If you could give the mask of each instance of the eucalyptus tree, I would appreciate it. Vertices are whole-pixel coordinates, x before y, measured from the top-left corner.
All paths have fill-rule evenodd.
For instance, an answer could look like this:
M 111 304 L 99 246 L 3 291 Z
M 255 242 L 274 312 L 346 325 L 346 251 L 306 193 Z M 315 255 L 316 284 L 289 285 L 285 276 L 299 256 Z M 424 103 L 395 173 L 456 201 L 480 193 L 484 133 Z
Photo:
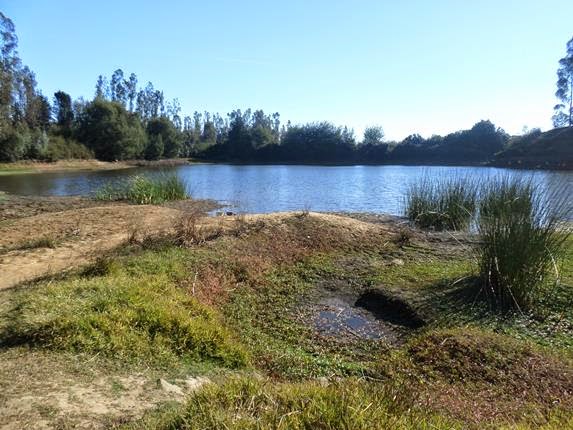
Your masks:
M 559 60 L 559 67 L 557 71 L 557 90 L 555 94 L 560 102 L 554 108 L 553 123 L 555 127 L 573 126 L 573 38 L 568 41 L 566 48 L 566 55 Z
M 137 77 L 135 73 L 131 73 L 129 79 L 124 81 L 124 85 L 126 89 L 126 94 L 129 105 L 129 111 L 132 112 L 134 111 L 135 103 L 137 96 Z

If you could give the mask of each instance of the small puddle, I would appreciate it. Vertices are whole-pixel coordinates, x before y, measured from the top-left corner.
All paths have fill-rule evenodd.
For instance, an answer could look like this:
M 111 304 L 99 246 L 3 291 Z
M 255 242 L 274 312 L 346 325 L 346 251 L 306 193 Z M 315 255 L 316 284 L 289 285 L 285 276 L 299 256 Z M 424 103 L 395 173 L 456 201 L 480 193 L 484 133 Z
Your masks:
M 424 321 L 410 308 L 408 304 L 400 300 L 389 296 L 378 290 L 366 290 L 356 301 L 335 296 L 322 299 L 319 303 L 313 306 L 313 323 L 316 330 L 320 333 L 327 336 L 337 336 L 343 338 L 357 338 L 369 340 L 383 340 L 389 343 L 396 343 L 409 332 L 424 325 Z

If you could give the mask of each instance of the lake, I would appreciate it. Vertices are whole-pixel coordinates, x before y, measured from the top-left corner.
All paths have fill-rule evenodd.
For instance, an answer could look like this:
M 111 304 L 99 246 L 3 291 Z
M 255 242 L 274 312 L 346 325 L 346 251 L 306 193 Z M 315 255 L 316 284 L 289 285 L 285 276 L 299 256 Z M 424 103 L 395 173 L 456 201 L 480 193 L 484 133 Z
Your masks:
M 399 215 L 402 209 L 405 192 L 410 185 L 422 178 L 439 179 L 454 177 L 465 177 L 481 181 L 500 175 L 510 175 L 531 178 L 548 194 L 558 191 L 568 198 L 573 198 L 573 172 L 563 171 L 538 171 L 516 170 L 486 167 L 417 166 L 324 166 L 193 164 L 161 169 L 178 172 L 188 183 L 188 189 L 194 198 L 217 200 L 239 212 L 259 213 L 294 210 L 372 212 Z M 23 195 L 89 195 L 104 183 L 117 180 L 135 174 L 154 174 L 159 170 L 147 168 L 135 168 L 123 170 L 26 174 L 0 176 L 0 190 Z

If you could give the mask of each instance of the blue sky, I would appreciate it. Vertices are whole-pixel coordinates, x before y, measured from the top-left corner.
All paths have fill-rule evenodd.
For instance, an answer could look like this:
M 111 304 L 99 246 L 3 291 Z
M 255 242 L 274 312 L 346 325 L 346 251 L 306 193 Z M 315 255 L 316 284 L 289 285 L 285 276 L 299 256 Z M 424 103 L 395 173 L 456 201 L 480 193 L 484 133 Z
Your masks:
M 520 133 L 523 126 L 550 128 L 558 59 L 564 55 L 565 44 L 573 35 L 573 1 L 549 0 L 426 0 L 391 0 L 189 1 L 156 1 L 0 0 L 0 8 L 16 25 L 22 60 L 35 71 L 40 88 L 47 96 L 62 88 L 74 97 L 92 98 L 98 74 L 110 75 L 117 68 L 136 73 L 141 84 L 151 81 L 170 98 L 179 98 L 184 113 L 207 110 L 225 113 L 236 108 L 261 108 L 269 112 L 280 111 L 282 119 L 297 122 L 327 120 L 354 128 L 359 135 L 366 125 L 382 124 L 389 139 L 400 139 L 414 132 L 427 136 L 468 128 L 480 119 L 490 119 L 511 133 Z

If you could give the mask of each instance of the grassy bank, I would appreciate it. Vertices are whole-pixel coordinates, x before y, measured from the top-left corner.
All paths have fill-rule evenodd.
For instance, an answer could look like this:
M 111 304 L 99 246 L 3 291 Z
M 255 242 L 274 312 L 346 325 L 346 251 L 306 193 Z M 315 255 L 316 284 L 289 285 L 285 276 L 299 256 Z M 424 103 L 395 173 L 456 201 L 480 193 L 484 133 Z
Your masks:
M 20 363 L 42 354 L 43 369 L 33 376 L 40 381 L 51 367 L 75 357 L 113 378 L 109 390 L 119 396 L 128 389 L 117 368 L 135 375 L 166 379 L 182 386 L 175 375 L 205 375 L 211 382 L 182 398 L 149 411 L 141 420 L 125 412 L 111 422 L 112 427 L 143 428 L 461 428 L 564 428 L 572 423 L 573 340 L 573 243 L 569 240 L 563 262 L 562 282 L 534 312 L 501 316 L 491 312 L 487 302 L 465 294 L 479 270 L 466 249 L 472 244 L 461 236 L 454 240 L 449 233 L 428 234 L 391 224 L 375 225 L 343 217 L 301 213 L 292 215 L 212 220 L 208 228 L 195 219 L 195 229 L 181 229 L 160 237 L 140 237 L 97 264 L 66 277 L 49 279 L 21 289 L 4 291 L 0 313 L 1 353 L 8 365 L 15 354 Z M 20 366 L 5 381 L 25 380 L 31 376 L 29 367 Z M 35 390 L 47 390 L 40 385 L 26 391 L 26 396 L 39 396 Z M 363 327 L 353 325 L 352 321 L 364 321 Z M 75 417 L 63 419 L 73 426 Z

